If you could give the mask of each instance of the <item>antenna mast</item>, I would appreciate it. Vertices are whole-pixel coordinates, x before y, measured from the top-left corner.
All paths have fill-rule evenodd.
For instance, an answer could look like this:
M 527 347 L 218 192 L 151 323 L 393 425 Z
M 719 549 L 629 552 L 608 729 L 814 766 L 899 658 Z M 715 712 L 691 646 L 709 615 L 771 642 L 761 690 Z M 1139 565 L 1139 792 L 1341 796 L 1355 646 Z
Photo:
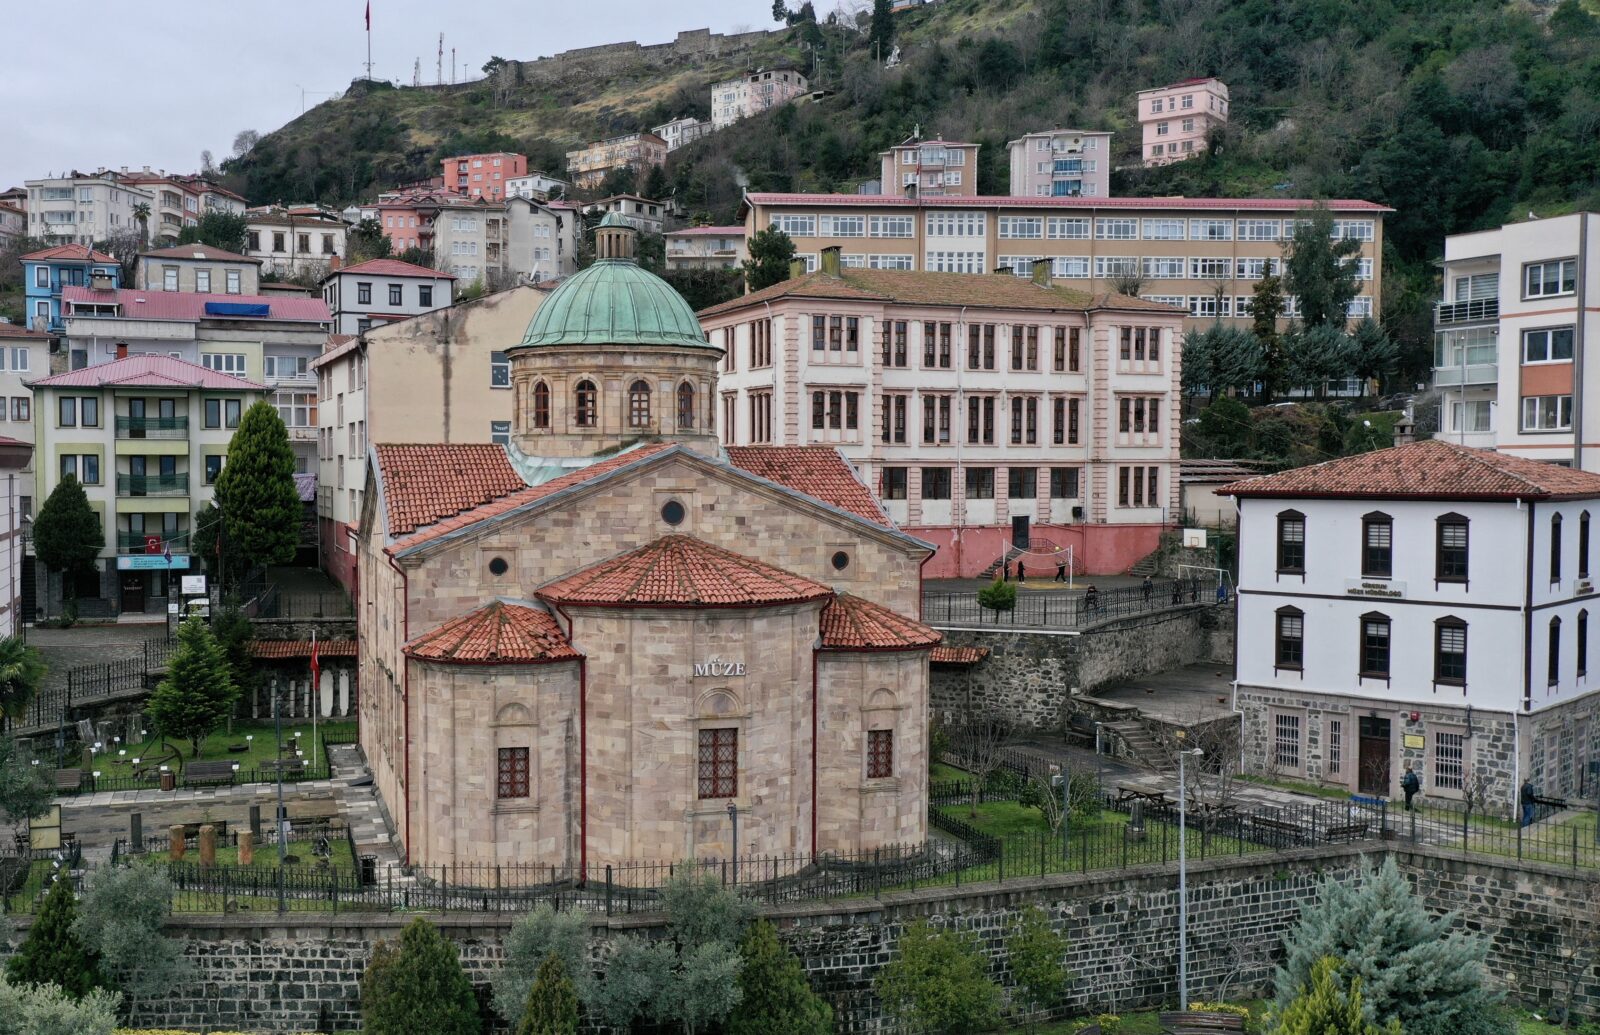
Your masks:
M 444 33 L 440 32 L 439 37 L 436 66 L 436 85 L 442 85 L 442 59 L 443 51 Z
M 414 87 L 420 86 L 420 56 L 416 58 L 414 65 L 413 82 Z

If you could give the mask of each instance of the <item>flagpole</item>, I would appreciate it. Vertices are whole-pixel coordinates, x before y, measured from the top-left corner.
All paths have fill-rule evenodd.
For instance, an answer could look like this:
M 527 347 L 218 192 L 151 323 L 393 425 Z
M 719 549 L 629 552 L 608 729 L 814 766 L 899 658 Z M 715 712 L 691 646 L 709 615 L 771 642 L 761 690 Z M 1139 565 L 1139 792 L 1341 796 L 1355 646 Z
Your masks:
M 369 0 L 366 6 L 367 64 L 367 78 L 369 82 L 372 80 L 371 71 L 372 66 L 371 55 L 371 4 Z

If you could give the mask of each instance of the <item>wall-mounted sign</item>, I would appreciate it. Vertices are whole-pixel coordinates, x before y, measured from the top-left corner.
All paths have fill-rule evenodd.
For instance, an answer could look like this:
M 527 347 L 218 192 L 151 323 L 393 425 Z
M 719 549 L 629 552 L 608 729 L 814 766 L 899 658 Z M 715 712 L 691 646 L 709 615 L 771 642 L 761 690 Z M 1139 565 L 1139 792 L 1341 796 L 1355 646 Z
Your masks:
M 1406 594 L 1406 584 L 1400 581 L 1378 580 L 1348 579 L 1346 583 L 1346 594 L 1350 596 L 1378 598 L 1404 598 Z
M 1405 749 L 1414 750 L 1422 750 L 1425 746 L 1425 739 L 1423 735 L 1417 734 L 1403 734 L 1403 745 Z
M 185 555 L 174 555 L 169 559 L 162 555 L 138 555 L 118 556 L 116 567 L 120 570 L 183 570 L 190 568 L 190 558 Z
M 1585 595 L 1594 593 L 1594 586 L 1592 580 L 1588 579 L 1581 579 L 1576 582 L 1574 590 L 1575 595 Z
M 206 595 L 206 575 L 186 575 L 181 577 L 181 593 L 185 596 L 195 596 Z
M 703 662 L 694 663 L 694 675 L 698 678 L 716 678 L 732 676 L 742 676 L 746 674 L 744 661 L 731 661 L 722 659 L 718 656 L 714 656 Z

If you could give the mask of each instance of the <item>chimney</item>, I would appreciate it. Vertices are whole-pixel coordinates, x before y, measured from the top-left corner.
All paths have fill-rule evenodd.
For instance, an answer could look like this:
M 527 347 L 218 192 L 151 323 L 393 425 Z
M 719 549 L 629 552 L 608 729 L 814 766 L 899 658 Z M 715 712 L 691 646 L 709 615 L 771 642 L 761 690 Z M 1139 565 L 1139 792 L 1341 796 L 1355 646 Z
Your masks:
M 991 273 L 994 275 L 1009 276 L 1007 277 L 1015 276 L 1013 268 L 1009 266 L 997 266 L 992 269 Z
M 789 279 L 797 279 L 805 274 L 805 263 L 804 259 L 798 258 L 790 259 L 789 270 Z
M 1052 259 L 1047 257 L 1035 260 L 1031 267 L 1031 280 L 1037 285 L 1047 288 L 1051 286 L 1051 271 Z
M 835 245 L 826 247 L 821 250 L 820 261 L 821 272 L 828 276 L 836 278 L 840 276 L 842 246 Z
M 125 343 L 118 343 L 116 346 L 116 359 L 120 360 L 128 358 L 128 345 Z

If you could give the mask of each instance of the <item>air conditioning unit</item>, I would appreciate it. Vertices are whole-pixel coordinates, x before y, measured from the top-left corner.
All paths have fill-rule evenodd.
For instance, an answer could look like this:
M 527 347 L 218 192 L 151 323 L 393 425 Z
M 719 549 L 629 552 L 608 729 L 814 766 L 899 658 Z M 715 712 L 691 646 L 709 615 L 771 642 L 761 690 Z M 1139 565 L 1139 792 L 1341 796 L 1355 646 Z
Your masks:
M 1072 519 L 1081 521 L 1085 514 L 1085 508 L 1081 505 L 1074 505 L 1072 508 Z

